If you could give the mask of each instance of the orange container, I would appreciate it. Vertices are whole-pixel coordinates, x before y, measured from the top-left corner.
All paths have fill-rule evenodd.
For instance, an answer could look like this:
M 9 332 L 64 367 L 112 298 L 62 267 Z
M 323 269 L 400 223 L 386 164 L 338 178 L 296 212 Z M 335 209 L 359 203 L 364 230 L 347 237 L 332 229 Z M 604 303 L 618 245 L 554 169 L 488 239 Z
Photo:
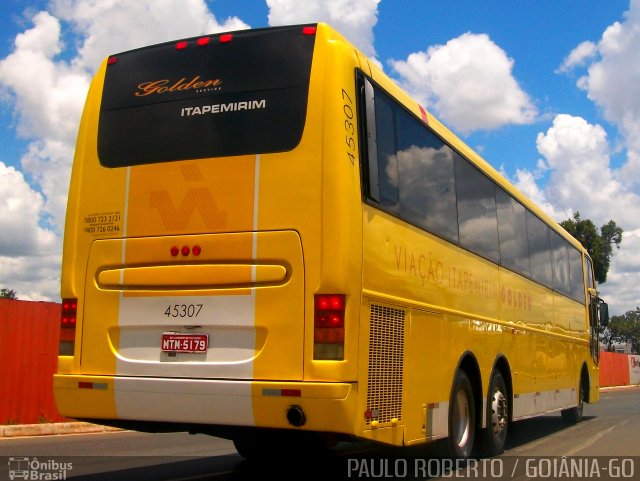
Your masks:
M 52 390 L 52 377 L 57 367 L 58 344 L 59 340 L 60 304 L 49 302 L 36 302 L 0 299 L 0 425 L 66 421 L 64 417 L 60 416 L 55 406 Z
M 601 352 L 599 365 L 600 369 L 600 387 L 611 386 L 629 385 L 630 380 L 628 354 L 608 352 Z

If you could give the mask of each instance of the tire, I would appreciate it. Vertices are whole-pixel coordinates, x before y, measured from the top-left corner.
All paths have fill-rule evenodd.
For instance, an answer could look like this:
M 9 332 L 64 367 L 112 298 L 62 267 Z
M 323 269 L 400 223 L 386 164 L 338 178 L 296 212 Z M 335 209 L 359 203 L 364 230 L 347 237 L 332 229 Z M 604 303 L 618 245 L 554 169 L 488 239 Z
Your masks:
M 483 433 L 482 446 L 483 453 L 490 457 L 501 454 L 504 450 L 508 432 L 509 420 L 509 400 L 508 393 L 505 382 L 502 375 L 499 371 L 495 371 L 491 377 L 487 402 L 486 423 L 486 428 Z
M 583 413 L 584 401 L 586 398 L 586 387 L 585 383 L 581 381 L 579 391 L 579 402 L 577 406 L 567 409 L 561 411 L 561 415 L 564 422 L 571 425 L 576 424 L 582 421 L 583 417 Z
M 449 434 L 448 441 L 449 455 L 455 459 L 466 459 L 470 457 L 474 442 L 476 426 L 474 397 L 471 384 L 467 375 L 464 371 L 460 370 L 456 374 L 450 400 L 448 420 Z
M 331 457 L 332 453 L 330 449 L 333 445 L 333 438 L 319 436 L 315 433 L 293 432 L 272 432 L 254 431 L 233 438 L 233 443 L 238 453 L 244 458 L 249 461 L 271 462 L 284 459 L 288 462 L 310 459 L 323 459 Z
M 266 457 L 269 455 L 265 451 L 260 449 L 261 444 L 256 437 L 251 438 L 247 436 L 241 436 L 243 437 L 234 438 L 233 441 L 234 446 L 240 455 L 247 460 L 252 460 L 261 459 Z

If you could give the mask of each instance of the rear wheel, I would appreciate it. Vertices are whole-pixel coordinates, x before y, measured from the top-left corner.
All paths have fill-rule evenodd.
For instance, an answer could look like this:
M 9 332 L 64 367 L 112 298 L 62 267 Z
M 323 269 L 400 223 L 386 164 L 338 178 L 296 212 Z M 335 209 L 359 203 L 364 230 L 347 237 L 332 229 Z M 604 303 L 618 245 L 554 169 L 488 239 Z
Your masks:
M 247 460 L 270 461 L 285 458 L 289 460 L 312 459 L 328 458 L 331 454 L 330 448 L 336 443 L 334 437 L 327 435 L 323 436 L 310 432 L 256 430 L 247 432 L 233 438 L 234 445 L 238 453 Z
M 475 434 L 475 407 L 473 393 L 471 384 L 467 375 L 463 370 L 457 372 L 454 382 L 449 409 L 449 435 L 448 439 L 449 453 L 452 458 L 461 459 L 466 459 L 471 455 Z
M 256 435 L 256 437 L 242 436 L 233 439 L 233 443 L 238 453 L 244 458 L 248 460 L 263 459 L 268 457 L 270 453 L 264 447 L 269 445 L 262 444 Z
M 507 436 L 509 419 L 509 400 L 505 382 L 502 375 L 499 371 L 495 371 L 491 378 L 487 405 L 486 422 L 486 428 L 484 432 L 483 449 L 488 456 L 493 456 L 501 454 L 504 450 Z

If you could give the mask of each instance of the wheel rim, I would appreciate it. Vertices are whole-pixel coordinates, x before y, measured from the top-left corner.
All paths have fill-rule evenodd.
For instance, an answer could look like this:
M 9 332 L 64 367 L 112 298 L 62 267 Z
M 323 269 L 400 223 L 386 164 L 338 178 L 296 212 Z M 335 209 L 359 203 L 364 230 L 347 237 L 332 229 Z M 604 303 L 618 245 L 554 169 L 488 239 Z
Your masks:
M 492 413 L 491 416 L 491 423 L 493 432 L 495 435 L 499 435 L 505 431 L 508 423 L 508 412 L 506 399 L 502 391 L 496 390 L 493 395 L 491 406 Z
M 467 443 L 470 435 L 471 427 L 469 411 L 469 401 L 466 393 L 462 390 L 458 390 L 455 399 L 455 404 L 453 416 L 453 421 L 454 435 L 456 440 L 456 444 L 460 447 L 464 447 Z
M 581 417 L 583 413 L 584 404 L 584 400 L 586 397 L 585 388 L 583 384 L 581 384 L 579 391 L 579 403 L 576 409 L 577 413 Z

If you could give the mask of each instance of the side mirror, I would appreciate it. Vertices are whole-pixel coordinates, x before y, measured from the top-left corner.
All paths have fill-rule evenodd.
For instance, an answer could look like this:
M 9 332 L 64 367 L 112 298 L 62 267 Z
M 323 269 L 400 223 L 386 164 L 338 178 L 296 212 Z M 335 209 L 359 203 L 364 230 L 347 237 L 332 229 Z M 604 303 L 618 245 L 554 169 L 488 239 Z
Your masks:
M 598 308 L 599 320 L 600 324 L 602 327 L 606 327 L 608 325 L 609 321 L 608 304 L 604 302 L 600 301 Z

